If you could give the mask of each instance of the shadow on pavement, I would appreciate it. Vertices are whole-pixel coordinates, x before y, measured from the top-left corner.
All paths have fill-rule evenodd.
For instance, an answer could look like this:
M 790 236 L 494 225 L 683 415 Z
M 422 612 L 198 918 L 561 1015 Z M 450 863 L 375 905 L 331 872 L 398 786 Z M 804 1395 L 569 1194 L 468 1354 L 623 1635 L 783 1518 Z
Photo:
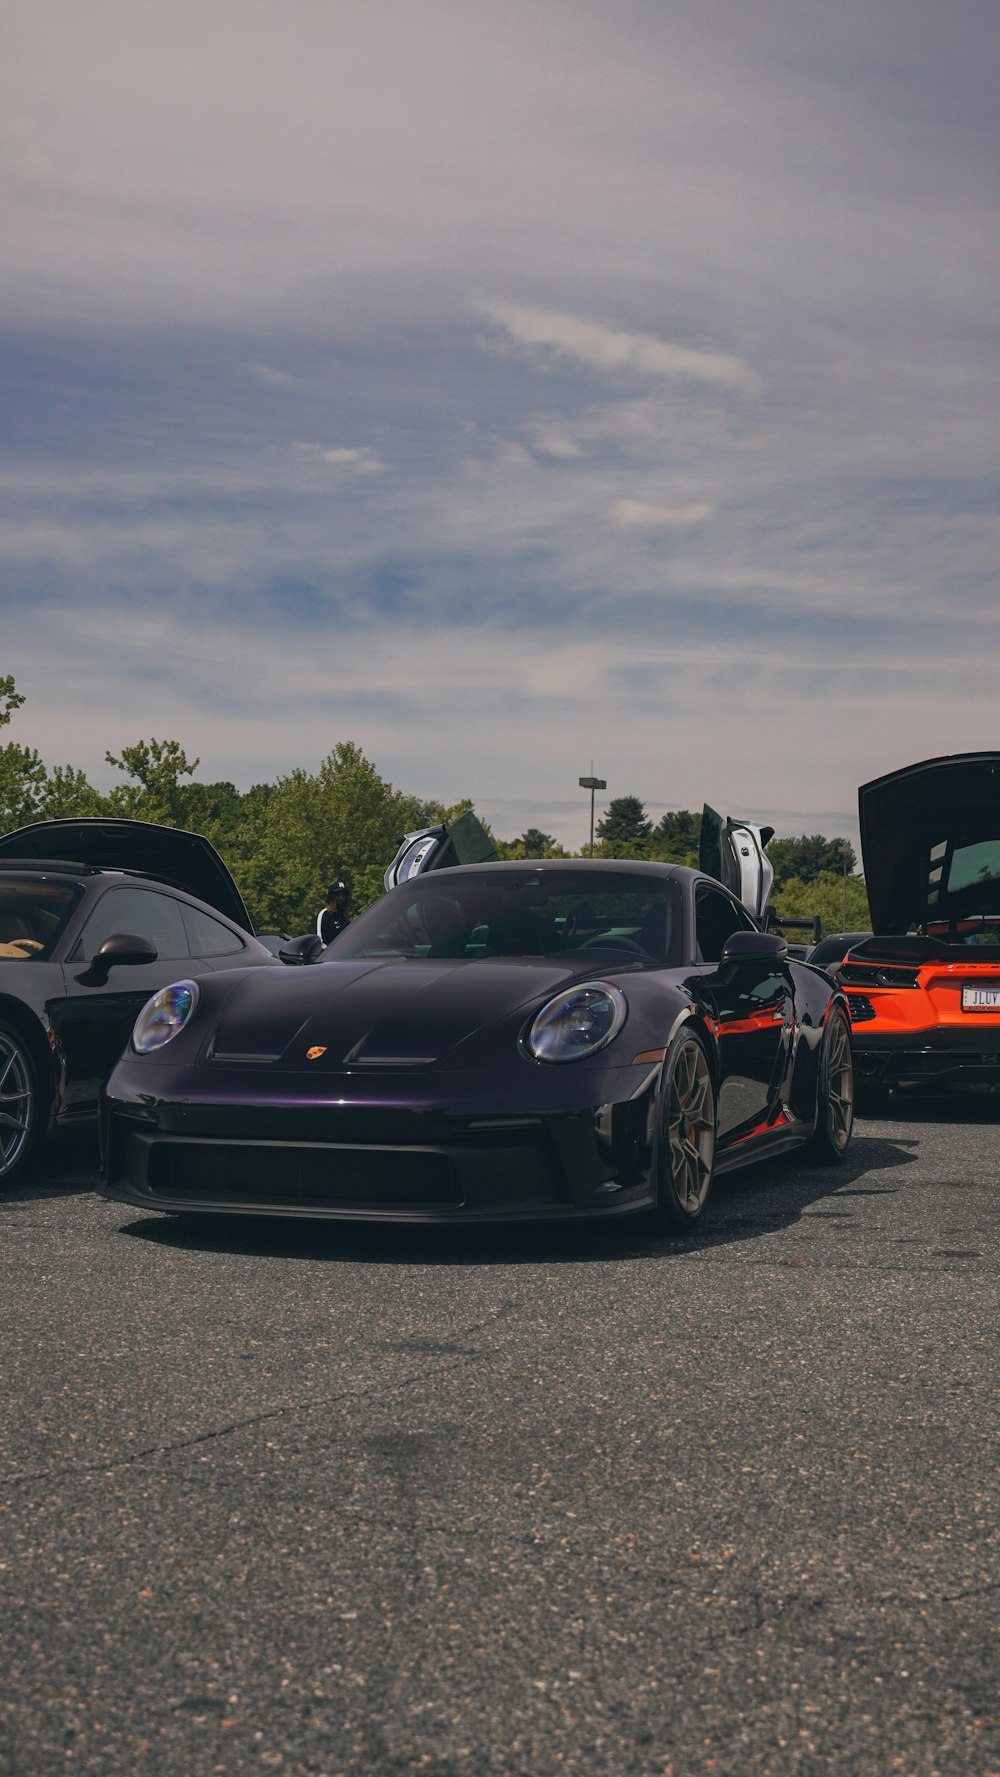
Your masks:
M 922 1086 L 907 1086 L 894 1088 L 886 1106 L 877 1112 L 859 1114 L 857 1121 L 857 1140 L 873 1126 L 909 1124 L 979 1125 L 987 1128 L 1000 1126 L 1000 1092 L 988 1085 L 955 1084 L 932 1087 Z
M 99 1181 L 97 1136 L 93 1129 L 54 1133 L 43 1143 L 29 1175 L 9 1190 L 0 1189 L 0 1211 L 25 1203 L 63 1196 L 83 1194 L 94 1191 Z
M 314 1221 L 276 1217 L 211 1215 L 145 1216 L 122 1226 L 123 1234 L 172 1249 L 276 1257 L 299 1260 L 397 1265 L 432 1264 L 553 1264 L 683 1256 L 738 1241 L 760 1238 L 793 1224 L 814 1204 L 860 1196 L 892 1194 L 901 1187 L 893 1182 L 859 1190 L 859 1181 L 914 1163 L 913 1143 L 858 1135 L 840 1167 L 794 1167 L 794 1160 L 755 1166 L 719 1180 L 705 1222 L 696 1235 L 674 1238 L 645 1232 L 628 1217 L 588 1223 L 542 1223 L 453 1228 L 436 1226 Z

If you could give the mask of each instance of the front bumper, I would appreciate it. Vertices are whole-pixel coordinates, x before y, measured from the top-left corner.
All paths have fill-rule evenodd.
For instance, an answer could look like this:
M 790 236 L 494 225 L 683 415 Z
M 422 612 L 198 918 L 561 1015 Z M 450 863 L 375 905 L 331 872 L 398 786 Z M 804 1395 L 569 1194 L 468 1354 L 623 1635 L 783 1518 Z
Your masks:
M 436 1079 L 436 1102 L 400 1102 L 414 1082 L 384 1079 L 359 1087 L 356 1078 L 326 1084 L 326 1100 L 317 1103 L 314 1081 L 304 1082 L 301 1098 L 290 1081 L 266 1102 L 207 1093 L 199 1072 L 156 1098 L 148 1090 L 152 1070 L 120 1065 L 109 1084 L 101 1116 L 103 1196 L 158 1211 L 254 1214 L 449 1224 L 520 1220 L 588 1219 L 642 1210 L 652 1203 L 652 1154 L 657 1072 L 638 1077 L 635 1069 L 604 1070 L 590 1085 L 618 1096 L 595 1103 L 569 1102 L 540 1114 L 509 1103 L 501 1088 L 489 1104 L 480 1078 L 475 1103 L 455 1080 L 453 1105 L 441 1105 L 442 1079 Z M 587 1100 L 585 1085 L 580 1079 L 556 1087 L 563 1099 Z

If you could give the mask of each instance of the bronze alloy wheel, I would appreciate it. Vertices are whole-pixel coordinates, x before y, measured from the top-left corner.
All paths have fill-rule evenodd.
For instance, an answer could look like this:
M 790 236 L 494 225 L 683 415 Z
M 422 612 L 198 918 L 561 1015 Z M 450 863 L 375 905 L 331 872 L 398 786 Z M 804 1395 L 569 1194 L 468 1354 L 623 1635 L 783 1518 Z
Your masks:
M 685 1228 L 699 1219 L 707 1201 L 712 1184 L 716 1134 L 715 1095 L 708 1057 L 701 1041 L 694 1034 L 681 1037 L 672 1055 L 665 1092 L 664 1115 L 658 1155 L 656 1225 L 661 1228 Z
M 25 1046 L 16 1032 L 9 1026 L 0 1026 L 0 1188 L 12 1182 L 26 1162 L 34 1135 L 36 1099 L 33 1068 Z
M 846 1021 L 842 1015 L 833 1015 L 827 1075 L 827 1105 L 831 1128 L 831 1141 L 839 1154 L 847 1148 L 853 1126 L 853 1063 L 850 1032 Z
M 850 1025 L 842 1007 L 835 1005 L 830 1011 L 824 1035 L 817 1080 L 817 1117 L 815 1130 L 803 1152 L 819 1164 L 837 1163 L 845 1154 L 850 1141 L 854 1118 L 854 1076 Z

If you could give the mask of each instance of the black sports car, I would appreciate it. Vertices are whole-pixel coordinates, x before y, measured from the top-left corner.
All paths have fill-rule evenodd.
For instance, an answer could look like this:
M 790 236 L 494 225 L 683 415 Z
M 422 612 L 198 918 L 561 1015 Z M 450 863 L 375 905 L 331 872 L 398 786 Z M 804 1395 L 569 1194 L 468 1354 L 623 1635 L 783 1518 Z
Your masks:
M 655 1225 L 688 1228 L 702 1216 L 714 1174 L 798 1147 L 827 1162 L 843 1157 L 852 1128 L 852 1061 L 847 1003 L 828 975 L 788 959 L 784 941 L 761 930 L 732 893 L 697 870 L 651 863 L 549 860 L 465 865 L 407 879 L 354 921 L 313 966 L 179 981 L 150 1000 L 108 1085 L 102 1121 L 104 1195 L 146 1208 L 267 1213 L 441 1223 L 596 1217 L 648 1211 Z
M 137 1014 L 153 992 L 183 973 L 198 975 L 261 963 L 282 967 L 253 937 L 249 916 L 233 880 L 215 849 L 200 836 L 142 822 L 93 819 L 42 822 L 0 837 L 0 1188 L 10 1187 L 29 1165 L 38 1137 L 54 1125 L 66 1126 L 96 1115 L 100 1088 L 126 1043 Z

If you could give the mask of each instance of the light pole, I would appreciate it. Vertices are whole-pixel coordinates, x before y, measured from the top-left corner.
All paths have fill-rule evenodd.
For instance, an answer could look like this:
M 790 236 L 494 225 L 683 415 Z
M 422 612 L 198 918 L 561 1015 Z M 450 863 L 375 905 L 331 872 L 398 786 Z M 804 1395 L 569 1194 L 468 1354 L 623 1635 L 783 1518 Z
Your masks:
M 847 931 L 848 921 L 848 844 L 847 840 L 841 840 L 841 853 L 843 869 L 843 929 Z
M 593 858 L 594 830 L 594 804 L 595 792 L 599 789 L 605 789 L 607 785 L 606 781 L 591 775 L 579 777 L 579 785 L 590 790 L 591 794 L 590 827 L 590 835 L 589 856 Z M 591 762 L 591 772 L 593 772 L 593 762 Z

